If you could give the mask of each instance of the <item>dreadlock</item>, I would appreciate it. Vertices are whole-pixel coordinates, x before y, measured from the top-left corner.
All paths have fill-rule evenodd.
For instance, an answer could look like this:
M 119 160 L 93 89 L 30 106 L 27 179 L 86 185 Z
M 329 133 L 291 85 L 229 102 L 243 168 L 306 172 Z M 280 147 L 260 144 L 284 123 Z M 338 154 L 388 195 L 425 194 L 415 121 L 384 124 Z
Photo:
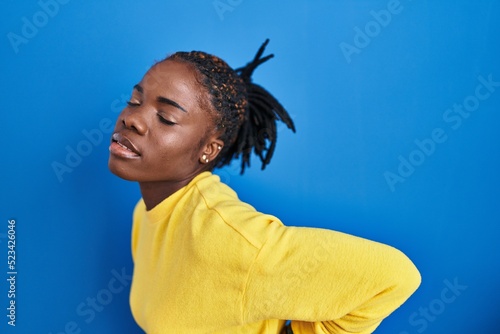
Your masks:
M 211 98 L 211 109 L 215 110 L 215 120 L 216 128 L 221 134 L 220 138 L 225 144 L 213 166 L 222 167 L 230 164 L 232 160 L 241 157 L 241 174 L 243 174 L 246 167 L 250 167 L 250 158 L 252 151 L 260 158 L 263 169 L 269 164 L 274 152 L 277 140 L 277 130 L 276 121 L 280 120 L 295 133 L 295 127 L 288 113 L 275 97 L 262 87 L 253 83 L 251 77 L 255 69 L 260 65 L 273 57 L 273 53 L 261 58 L 269 39 L 267 39 L 259 49 L 253 60 L 246 65 L 234 70 L 223 60 L 215 56 L 200 51 L 182 52 L 175 53 L 166 59 L 186 62 L 192 65 L 201 76 L 201 82 L 208 92 Z

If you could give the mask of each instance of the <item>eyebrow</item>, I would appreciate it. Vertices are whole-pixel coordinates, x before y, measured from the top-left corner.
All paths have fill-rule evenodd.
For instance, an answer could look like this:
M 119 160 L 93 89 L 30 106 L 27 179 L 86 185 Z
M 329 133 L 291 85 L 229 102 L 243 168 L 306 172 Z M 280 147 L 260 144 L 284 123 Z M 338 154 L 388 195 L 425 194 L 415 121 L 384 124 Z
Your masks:
M 176 102 L 168 98 L 160 96 L 157 97 L 157 102 L 164 104 L 170 105 L 175 107 L 183 111 L 184 112 L 188 112 Z
M 133 89 L 137 90 L 138 92 L 143 93 L 143 90 L 142 86 L 139 85 L 139 84 L 135 84 L 137 85 L 134 85 Z
M 170 105 L 175 107 L 179 109 L 184 112 L 187 112 L 187 110 L 185 109 L 176 102 L 168 98 L 162 96 L 158 96 L 157 98 L 157 102 L 164 104 Z M 142 94 L 143 92 L 143 87 L 138 84 L 136 84 L 133 88 Z

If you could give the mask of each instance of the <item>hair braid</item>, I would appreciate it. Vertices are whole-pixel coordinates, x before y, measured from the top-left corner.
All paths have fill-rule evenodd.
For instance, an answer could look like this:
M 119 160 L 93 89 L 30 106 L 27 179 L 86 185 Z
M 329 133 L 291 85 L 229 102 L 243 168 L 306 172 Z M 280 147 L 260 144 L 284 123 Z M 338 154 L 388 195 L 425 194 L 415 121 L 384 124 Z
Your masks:
M 232 160 L 242 156 L 241 167 L 241 174 L 250 164 L 250 158 L 252 150 L 258 155 L 262 163 L 262 170 L 270 162 L 275 149 L 277 138 L 277 131 L 276 120 L 280 120 L 295 133 L 295 128 L 292 120 L 282 105 L 269 92 L 259 85 L 252 83 L 251 76 L 257 67 L 273 57 L 273 53 L 262 58 L 261 57 L 269 40 L 267 39 L 259 49 L 254 59 L 245 66 L 234 70 L 220 58 L 200 51 L 184 52 L 178 52 L 170 56 L 165 60 L 174 60 L 187 62 L 193 65 L 202 77 L 201 81 L 211 97 L 211 107 L 215 112 L 215 123 L 217 131 L 221 133 L 220 138 L 225 144 L 214 165 L 219 168 L 230 164 Z

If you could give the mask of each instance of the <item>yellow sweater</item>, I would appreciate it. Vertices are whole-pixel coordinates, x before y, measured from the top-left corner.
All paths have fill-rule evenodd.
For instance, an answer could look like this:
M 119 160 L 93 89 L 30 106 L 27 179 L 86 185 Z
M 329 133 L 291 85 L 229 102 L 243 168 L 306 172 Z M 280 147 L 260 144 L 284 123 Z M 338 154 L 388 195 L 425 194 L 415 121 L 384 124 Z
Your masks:
M 286 227 L 275 217 L 257 212 L 254 208 L 238 199 L 237 194 L 209 172 L 204 172 L 193 179 L 189 184 L 147 212 L 142 198 L 134 210 L 132 240 L 132 253 L 135 265 L 130 300 L 132 312 L 136 321 L 149 334 L 246 333 L 279 334 L 285 319 L 291 319 L 294 333 L 372 333 L 382 320 L 403 303 L 416 289 L 420 283 L 420 273 L 405 255 L 392 247 L 334 231 L 312 228 Z

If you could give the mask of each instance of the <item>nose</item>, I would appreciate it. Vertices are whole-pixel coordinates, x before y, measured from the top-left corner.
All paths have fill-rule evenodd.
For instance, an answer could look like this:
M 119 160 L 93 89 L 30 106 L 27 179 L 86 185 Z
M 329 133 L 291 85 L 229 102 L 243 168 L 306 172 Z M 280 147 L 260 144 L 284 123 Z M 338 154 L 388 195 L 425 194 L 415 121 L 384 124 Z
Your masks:
M 138 110 L 131 111 L 126 109 L 122 113 L 121 118 L 121 122 L 124 127 L 128 129 L 136 132 L 141 135 L 144 135 L 147 131 L 147 126 L 146 121 L 142 112 Z

